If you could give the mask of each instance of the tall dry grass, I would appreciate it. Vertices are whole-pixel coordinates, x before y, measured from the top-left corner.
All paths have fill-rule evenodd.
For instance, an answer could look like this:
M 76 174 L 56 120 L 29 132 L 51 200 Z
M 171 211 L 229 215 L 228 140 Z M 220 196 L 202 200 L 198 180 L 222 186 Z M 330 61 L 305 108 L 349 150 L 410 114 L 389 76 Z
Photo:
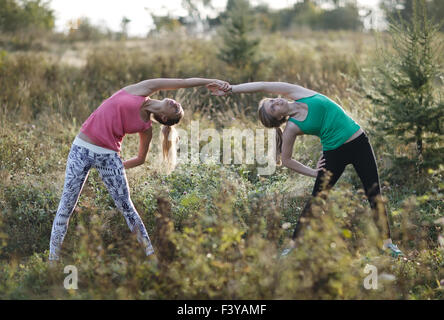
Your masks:
M 159 129 L 155 124 L 153 144 L 145 165 L 127 171 L 133 201 L 146 226 L 155 246 L 156 256 L 147 258 L 130 233 L 124 219 L 114 206 L 96 171 L 92 170 L 71 220 L 64 244 L 61 262 L 52 267 L 47 262 L 50 231 L 62 190 L 66 160 L 70 146 L 81 124 L 102 100 L 123 86 L 143 79 L 159 77 L 208 77 L 225 79 L 237 84 L 243 74 L 215 58 L 218 48 L 217 39 L 192 38 L 171 34 L 164 37 L 130 41 L 86 43 L 50 43 L 41 51 L 2 51 L 0 61 L 0 185 L 0 297 L 4 299 L 64 298 L 113 299 L 443 299 L 443 196 L 442 169 L 428 172 L 417 180 L 405 175 L 399 177 L 404 183 L 396 185 L 384 172 L 390 165 L 382 151 L 394 145 L 395 141 L 373 141 L 380 171 L 394 239 L 406 253 L 406 259 L 394 260 L 378 249 L 379 235 L 371 220 L 371 212 L 360 186 L 360 181 L 352 169 L 347 169 L 336 188 L 315 203 L 314 216 L 294 254 L 282 259 L 279 255 L 288 242 L 300 212 L 309 196 L 313 180 L 280 167 L 272 176 L 258 177 L 256 165 L 182 164 L 169 175 L 162 171 L 158 141 Z M 372 59 L 372 36 L 351 33 L 298 33 L 264 35 L 261 44 L 262 63 L 256 72 L 254 80 L 295 82 L 324 93 L 336 100 L 366 129 L 372 114 L 372 106 L 360 95 L 360 76 Z M 201 128 L 260 128 L 255 111 L 262 94 L 213 97 L 203 88 L 158 93 L 156 97 L 170 96 L 181 102 L 187 113 L 179 127 L 188 130 L 191 121 L 198 120 Z M 295 143 L 294 158 L 313 167 L 320 151 L 318 140 L 312 137 L 303 137 Z M 365 264 L 376 265 L 380 276 L 379 290 L 366 290 L 363 285 Z M 64 290 L 64 265 L 75 265 L 79 271 L 79 290 Z M 127 159 L 137 152 L 138 142 L 136 134 L 124 139 L 122 158 Z M 77 60 L 65 60 L 66 52 Z

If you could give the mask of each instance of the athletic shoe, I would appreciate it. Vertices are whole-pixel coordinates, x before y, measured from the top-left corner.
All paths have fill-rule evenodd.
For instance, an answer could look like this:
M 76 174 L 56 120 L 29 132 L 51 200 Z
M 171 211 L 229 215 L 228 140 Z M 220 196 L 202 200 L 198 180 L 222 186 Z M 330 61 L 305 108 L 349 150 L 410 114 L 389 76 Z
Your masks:
M 396 258 L 400 256 L 404 256 L 404 255 L 400 249 L 395 244 L 391 243 L 387 245 L 387 249 L 389 249 L 389 252 L 392 257 Z
M 293 247 L 289 247 L 289 248 L 284 249 L 281 254 L 281 257 L 285 257 L 286 256 L 294 249 Z
M 280 257 L 282 258 L 287 256 L 292 252 L 295 247 L 295 245 L 294 241 L 291 241 L 288 247 L 284 249 L 281 253 Z

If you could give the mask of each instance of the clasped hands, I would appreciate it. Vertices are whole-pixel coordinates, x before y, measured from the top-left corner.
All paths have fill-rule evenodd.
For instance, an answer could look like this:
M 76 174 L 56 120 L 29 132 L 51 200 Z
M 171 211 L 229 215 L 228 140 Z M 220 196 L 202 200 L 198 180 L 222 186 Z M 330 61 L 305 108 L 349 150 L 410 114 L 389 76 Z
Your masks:
M 232 88 L 230 84 L 228 82 L 220 80 L 216 80 L 216 81 L 210 83 L 205 86 L 210 90 L 212 95 L 219 96 L 223 96 L 228 94 L 232 92 Z

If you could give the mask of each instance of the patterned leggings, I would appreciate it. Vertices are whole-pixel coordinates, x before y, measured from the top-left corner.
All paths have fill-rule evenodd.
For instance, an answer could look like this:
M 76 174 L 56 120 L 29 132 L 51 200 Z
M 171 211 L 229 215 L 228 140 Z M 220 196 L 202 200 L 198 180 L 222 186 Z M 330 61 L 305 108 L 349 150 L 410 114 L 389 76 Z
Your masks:
M 87 148 L 73 144 L 69 154 L 66 169 L 64 187 L 63 192 L 53 224 L 51 235 L 49 260 L 58 260 L 60 249 L 66 234 L 70 217 L 73 212 L 76 205 L 82 189 L 91 168 L 94 167 L 98 170 L 101 178 L 113 199 L 120 212 L 122 212 L 131 231 L 136 233 L 138 241 L 145 246 L 145 252 L 147 256 L 154 253 L 154 251 L 145 227 L 130 198 L 128 183 L 122 161 L 117 153 L 97 153 Z

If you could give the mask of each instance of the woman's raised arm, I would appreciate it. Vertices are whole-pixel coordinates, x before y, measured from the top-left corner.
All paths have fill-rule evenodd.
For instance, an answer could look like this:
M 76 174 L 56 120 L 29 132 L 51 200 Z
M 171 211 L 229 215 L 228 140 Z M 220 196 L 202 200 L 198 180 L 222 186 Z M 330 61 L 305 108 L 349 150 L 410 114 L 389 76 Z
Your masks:
M 235 85 L 231 85 L 231 89 L 227 92 L 238 93 L 245 93 L 264 92 L 274 94 L 283 95 L 295 100 L 310 96 L 316 94 L 316 92 L 298 85 L 284 82 L 251 82 L 249 83 L 244 83 Z M 226 93 L 219 85 L 218 83 L 210 83 L 207 87 L 212 91 L 214 95 L 225 95 Z
M 159 90 L 174 90 L 182 88 L 187 88 L 206 85 L 213 83 L 217 84 L 222 91 L 229 91 L 229 83 L 218 79 L 196 78 L 179 79 L 177 78 L 156 78 L 142 81 L 138 83 L 125 87 L 125 90 L 129 91 L 133 94 L 144 96 L 148 96 Z

